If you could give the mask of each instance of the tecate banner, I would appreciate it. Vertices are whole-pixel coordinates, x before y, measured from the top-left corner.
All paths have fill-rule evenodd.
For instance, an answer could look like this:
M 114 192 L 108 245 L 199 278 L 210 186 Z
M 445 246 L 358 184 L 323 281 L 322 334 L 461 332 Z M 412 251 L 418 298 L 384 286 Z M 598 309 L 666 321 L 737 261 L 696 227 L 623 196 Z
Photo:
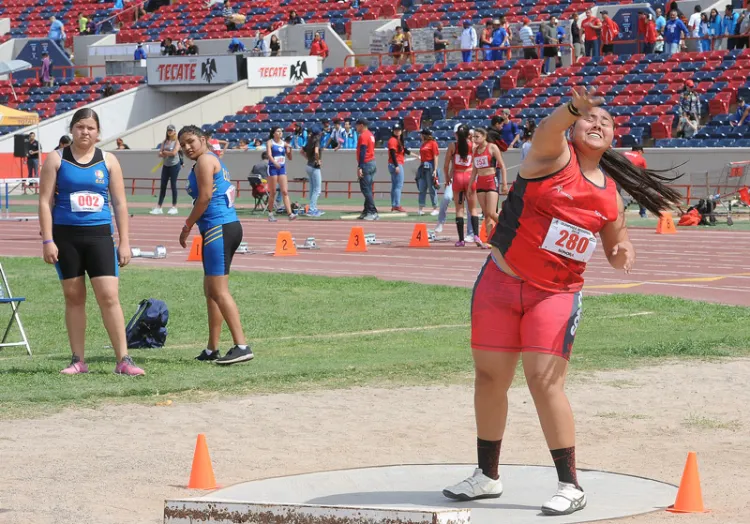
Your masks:
M 248 87 L 284 87 L 297 85 L 308 78 L 316 78 L 320 72 L 318 57 L 310 56 L 294 57 L 247 57 Z
M 230 84 L 238 81 L 237 58 L 233 55 L 213 56 L 149 56 L 147 60 L 147 81 L 149 85 L 215 85 Z

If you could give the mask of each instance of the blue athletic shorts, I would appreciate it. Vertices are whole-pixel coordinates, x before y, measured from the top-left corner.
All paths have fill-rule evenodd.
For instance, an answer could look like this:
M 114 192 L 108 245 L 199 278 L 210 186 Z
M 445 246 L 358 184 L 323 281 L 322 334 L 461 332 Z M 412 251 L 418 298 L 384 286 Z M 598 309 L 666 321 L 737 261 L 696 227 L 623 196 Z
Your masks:
M 275 168 L 277 167 L 272 164 L 270 164 L 268 168 L 268 172 L 267 176 L 269 177 L 280 176 L 284 176 L 287 174 L 286 171 L 286 164 L 282 164 L 281 169 Z
M 243 229 L 239 221 L 229 223 L 215 226 L 207 229 L 202 235 L 202 256 L 204 272 L 205 276 L 221 276 L 229 274 L 232 260 L 235 252 L 242 241 L 243 233 Z

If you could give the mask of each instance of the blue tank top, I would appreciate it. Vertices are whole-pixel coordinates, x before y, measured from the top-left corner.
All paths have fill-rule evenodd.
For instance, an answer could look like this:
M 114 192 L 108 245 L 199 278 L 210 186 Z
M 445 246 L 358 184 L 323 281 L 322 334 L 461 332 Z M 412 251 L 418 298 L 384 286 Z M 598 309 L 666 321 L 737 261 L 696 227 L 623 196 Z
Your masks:
M 231 177 L 229 172 L 219 157 L 212 152 L 205 153 L 216 157 L 219 161 L 221 168 L 218 172 L 214 174 L 212 195 L 208 206 L 197 222 L 198 227 L 202 234 L 208 228 L 237 221 L 238 219 L 234 205 L 235 200 L 236 188 L 231 182 Z M 187 193 L 195 200 L 198 196 L 198 187 L 194 164 L 188 176 Z
M 52 213 L 53 223 L 58 225 L 89 226 L 112 224 L 112 216 L 109 200 L 109 174 L 102 149 L 96 148 L 92 160 L 86 164 L 80 164 L 74 158 L 69 146 L 58 152 L 61 156 L 61 164 L 57 172 L 54 206 Z
M 283 141 L 281 144 L 278 144 L 274 141 L 272 141 L 271 150 L 272 157 L 276 160 L 277 163 L 283 167 L 285 165 L 286 157 L 286 145 Z M 269 158 L 269 166 L 274 169 L 277 169 L 273 164 Z

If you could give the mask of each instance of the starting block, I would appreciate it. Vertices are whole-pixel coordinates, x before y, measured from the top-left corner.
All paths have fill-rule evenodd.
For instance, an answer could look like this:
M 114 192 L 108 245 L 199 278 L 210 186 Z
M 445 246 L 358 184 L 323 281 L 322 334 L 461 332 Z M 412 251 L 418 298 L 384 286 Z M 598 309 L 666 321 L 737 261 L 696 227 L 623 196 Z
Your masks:
M 246 242 L 241 242 L 236 251 L 234 252 L 237 254 L 246 254 L 250 253 L 248 243 Z
M 375 234 L 374 233 L 364 234 L 366 246 L 367 245 L 382 245 L 391 244 L 391 241 L 387 241 L 379 240 L 377 239 Z
M 436 232 L 434 231 L 436 230 L 428 230 L 428 238 L 429 242 L 442 242 L 450 240 L 449 237 L 438 237 Z
M 166 259 L 167 257 L 167 251 L 165 246 L 161 245 L 157 245 L 154 251 L 144 251 L 139 248 L 131 247 L 131 256 L 134 258 Z
M 302 249 L 315 250 L 320 249 L 317 245 L 314 237 L 307 237 L 303 245 L 297 245 L 295 240 L 293 239 L 294 242 L 297 249 Z

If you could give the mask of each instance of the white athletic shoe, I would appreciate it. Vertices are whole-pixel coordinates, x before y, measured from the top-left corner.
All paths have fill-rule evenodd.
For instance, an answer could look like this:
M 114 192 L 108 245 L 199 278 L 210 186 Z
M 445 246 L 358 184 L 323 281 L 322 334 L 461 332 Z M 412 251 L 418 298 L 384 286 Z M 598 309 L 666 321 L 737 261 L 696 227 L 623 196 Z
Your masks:
M 484 475 L 481 469 L 476 468 L 473 475 L 455 485 L 445 488 L 442 492 L 444 496 L 453 500 L 466 501 L 489 498 L 497 498 L 501 496 L 503 491 L 501 480 L 494 480 Z
M 178 209 L 175 207 L 171 207 L 169 211 L 168 212 L 169 215 L 177 215 L 178 213 Z
M 163 210 L 160 208 L 155 208 L 150 211 L 151 216 L 152 215 L 159 215 L 163 214 Z
M 465 237 L 465 241 L 466 243 L 470 243 L 474 242 L 474 235 L 466 235 Z
M 431 216 L 438 216 L 439 214 L 439 210 L 437 209 L 433 209 L 431 213 L 430 212 Z
M 583 509 L 586 505 L 587 500 L 584 492 L 578 489 L 572 484 L 568 483 L 558 482 L 558 489 L 556 494 L 549 500 L 542 505 L 541 510 L 545 515 L 567 515 Z
M 442 223 L 438 223 L 435 228 L 435 232 L 437 233 L 441 233 L 443 229 L 443 225 Z

